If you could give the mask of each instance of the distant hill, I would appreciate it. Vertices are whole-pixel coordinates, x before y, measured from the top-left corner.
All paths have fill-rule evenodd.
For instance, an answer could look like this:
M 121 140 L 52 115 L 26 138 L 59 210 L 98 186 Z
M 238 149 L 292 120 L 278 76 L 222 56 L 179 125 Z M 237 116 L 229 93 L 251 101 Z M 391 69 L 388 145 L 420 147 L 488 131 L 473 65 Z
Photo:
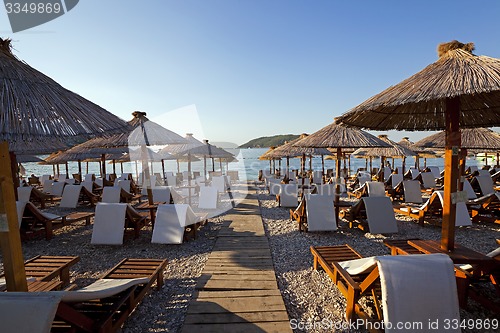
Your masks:
M 288 134 L 286 135 L 278 135 L 267 137 L 262 137 L 254 139 L 240 146 L 240 148 L 259 148 L 275 146 L 279 146 L 288 141 L 291 141 L 299 137 L 299 135 Z

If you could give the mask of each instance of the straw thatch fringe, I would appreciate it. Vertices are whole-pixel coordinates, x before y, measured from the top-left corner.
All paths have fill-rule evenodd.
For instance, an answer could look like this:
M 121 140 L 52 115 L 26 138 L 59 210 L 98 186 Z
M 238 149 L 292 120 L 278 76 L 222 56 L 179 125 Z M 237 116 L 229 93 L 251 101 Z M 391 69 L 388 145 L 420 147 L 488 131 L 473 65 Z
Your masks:
M 286 157 L 298 157 L 304 155 L 312 155 L 316 156 L 325 155 L 333 155 L 330 151 L 325 148 L 305 147 L 296 146 L 295 144 L 299 141 L 307 137 L 307 134 L 303 133 L 298 138 L 280 146 L 273 150 L 266 153 L 267 158 L 274 159 L 278 159 Z
M 483 56 L 477 56 L 466 50 L 460 48 L 448 50 L 444 56 L 414 75 L 396 85 L 389 88 L 374 96 L 337 118 L 337 122 L 347 125 L 376 130 L 443 130 L 446 126 L 445 121 L 446 99 L 454 97 L 458 97 L 460 101 L 460 113 L 459 124 L 461 128 L 490 127 L 500 125 L 500 59 Z
M 381 147 L 388 146 L 388 144 L 374 136 L 366 132 L 356 128 L 351 128 L 339 125 L 333 122 L 314 133 L 300 140 L 296 141 L 293 145 L 303 147 L 332 148 L 348 148 L 371 147 Z
M 495 151 L 500 151 L 500 134 L 486 128 L 477 128 L 473 129 L 465 129 L 461 131 L 461 147 L 468 149 L 485 149 Z M 415 146 L 431 148 L 445 148 L 445 132 L 443 131 L 424 138 L 415 143 Z
M 36 70 L 25 63 L 20 61 L 12 54 L 10 40 L 0 39 L 0 140 L 7 140 L 14 151 L 18 153 L 23 152 L 46 152 L 51 144 L 60 141 L 65 147 L 98 135 L 118 133 L 125 130 L 129 127 L 126 122 L 97 105 L 66 89 L 47 76 Z M 22 147 L 26 141 L 26 150 Z M 68 143 L 63 139 L 69 137 Z
M 370 157 L 381 157 L 379 156 L 388 157 L 401 158 L 407 156 L 415 156 L 416 154 L 415 152 L 389 139 L 388 139 L 387 135 L 379 135 L 378 138 L 391 146 L 389 147 L 379 148 L 375 147 L 371 148 L 361 148 L 355 151 L 353 155 L 363 156 Z

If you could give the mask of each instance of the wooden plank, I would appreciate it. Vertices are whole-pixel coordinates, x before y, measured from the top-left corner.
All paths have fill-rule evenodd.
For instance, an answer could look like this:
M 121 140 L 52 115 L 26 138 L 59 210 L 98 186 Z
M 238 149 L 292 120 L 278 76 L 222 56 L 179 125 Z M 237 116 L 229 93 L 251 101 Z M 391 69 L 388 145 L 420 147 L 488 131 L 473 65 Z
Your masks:
M 281 296 L 281 292 L 277 289 L 273 290 L 245 290 L 223 291 L 197 291 L 197 300 L 208 300 L 212 298 L 220 298 L 224 297 L 228 298 L 245 297 L 271 296 Z
M 260 296 L 256 297 L 251 297 L 229 298 L 225 297 L 221 298 L 213 298 L 208 301 L 203 301 L 195 300 L 190 302 L 189 309 L 189 313 L 201 313 L 205 314 L 212 313 L 226 313 L 230 312 L 234 313 L 243 312 L 262 312 L 286 310 L 281 296 Z
M 229 280 L 203 280 L 201 279 L 197 281 L 196 289 L 205 290 L 213 289 L 214 290 L 234 290 L 269 289 L 276 289 L 277 285 L 276 281 L 247 281 L 235 280 L 237 281 Z
M 265 332 L 270 333 L 277 333 L 292 332 L 288 321 L 284 322 L 269 322 L 247 323 L 236 323 L 228 324 L 230 323 L 216 324 L 204 324 L 184 325 L 182 332 L 187 333 L 195 332 L 212 333 L 228 332 L 235 333 L 261 333 Z
M 288 322 L 289 320 L 288 315 L 286 311 L 282 310 L 282 311 L 249 312 L 227 313 L 221 313 L 216 316 L 208 314 L 203 314 L 189 313 L 184 321 L 184 325 L 197 324 L 211 324 L 226 323 L 224 324 L 233 323 L 258 322 L 276 322 L 281 321 Z

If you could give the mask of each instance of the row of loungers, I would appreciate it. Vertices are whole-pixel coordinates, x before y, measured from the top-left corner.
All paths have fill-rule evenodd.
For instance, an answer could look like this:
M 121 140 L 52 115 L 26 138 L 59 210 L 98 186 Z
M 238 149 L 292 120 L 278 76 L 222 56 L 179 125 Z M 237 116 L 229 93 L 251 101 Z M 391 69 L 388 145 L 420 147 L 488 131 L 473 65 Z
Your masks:
M 500 313 L 500 305 L 491 300 L 491 295 L 482 295 L 475 286 L 483 280 L 493 284 L 498 296 L 500 295 L 500 248 L 488 254 L 493 264 L 488 272 L 469 265 L 455 265 L 447 254 L 424 254 L 408 244 L 408 240 L 389 240 L 386 244 L 394 255 L 365 258 L 349 245 L 331 246 L 314 246 L 310 249 L 313 256 L 313 267 L 316 271 L 321 267 L 347 300 L 345 318 L 349 321 L 354 321 L 358 318 L 372 322 L 384 322 L 386 327 L 397 322 L 421 322 L 425 324 L 431 322 L 453 320 L 460 322 L 459 307 L 466 308 L 468 298 L 473 298 L 492 312 Z M 370 316 L 366 308 L 366 304 L 373 304 L 375 316 Z M 359 302 L 365 297 L 371 298 L 373 303 Z M 444 326 L 433 328 L 439 331 L 445 331 Z M 367 327 L 382 327 L 373 325 Z
M 101 332 L 105 333 L 118 331 L 129 316 L 150 290 L 155 283 L 158 290 L 163 286 L 163 274 L 167 264 L 167 259 L 124 259 L 89 286 L 77 290 L 72 286 L 66 288 L 62 291 L 47 291 L 52 290 L 59 290 L 69 283 L 69 267 L 78 261 L 78 257 L 62 257 L 40 256 L 29 260 L 25 264 L 27 277 L 31 277 L 28 281 L 29 292 L 6 292 L 0 293 L 0 320 L 2 327 L 2 331 L 9 332 L 79 332 Z M 45 283 L 45 292 L 37 292 L 32 286 Z

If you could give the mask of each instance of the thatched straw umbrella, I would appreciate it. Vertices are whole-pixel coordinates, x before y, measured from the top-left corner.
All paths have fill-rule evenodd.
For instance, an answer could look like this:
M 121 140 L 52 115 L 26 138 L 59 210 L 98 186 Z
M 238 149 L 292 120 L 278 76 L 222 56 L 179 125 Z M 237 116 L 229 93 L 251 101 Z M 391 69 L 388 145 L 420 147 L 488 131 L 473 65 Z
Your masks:
M 339 207 L 339 199 L 341 191 L 340 186 L 340 174 L 342 149 L 356 148 L 361 147 L 384 147 L 388 145 L 385 142 L 366 132 L 355 128 L 351 128 L 339 125 L 334 120 L 334 122 L 326 126 L 314 133 L 295 142 L 292 146 L 301 147 L 332 148 L 337 148 L 336 175 L 336 186 L 335 207 L 337 215 L 338 217 Z
M 459 150 L 461 145 L 460 128 L 488 127 L 500 125 L 500 59 L 483 56 L 477 56 L 472 53 L 474 49 L 473 43 L 465 44 L 455 41 L 438 46 L 439 59 L 416 74 L 372 97 L 339 117 L 339 121 L 348 125 L 377 130 L 446 130 L 445 176 L 444 187 L 445 185 L 441 246 L 443 250 L 454 250 L 456 207 L 451 194 L 457 192 Z
M 265 153 L 260 156 L 259 155 L 259 160 L 267 160 L 269 161 L 269 165 L 270 173 L 273 173 L 273 168 L 272 163 L 277 160 L 281 161 L 281 157 L 275 157 L 271 156 L 273 150 L 277 149 L 276 148 L 275 146 L 271 146 Z M 288 157 L 287 160 L 287 171 L 288 173 L 289 162 Z
M 388 145 L 386 147 L 372 148 L 361 148 L 357 150 L 352 154 L 357 155 L 363 155 L 367 157 L 380 157 L 381 169 L 380 167 L 382 180 L 384 176 L 383 169 L 385 165 L 385 158 L 389 157 L 394 158 L 404 158 L 410 156 L 414 156 L 417 154 L 409 149 L 402 146 L 395 142 L 391 140 L 384 134 L 377 137 Z M 404 172 L 404 159 L 403 160 L 403 174 Z
M 16 208 L 13 175 L 12 169 L 17 167 L 14 153 L 49 153 L 55 150 L 65 148 L 94 136 L 122 131 L 129 126 L 124 121 L 84 98 L 64 88 L 50 78 L 16 58 L 11 51 L 10 40 L 0 39 L 0 93 L 2 97 L 0 103 L 0 162 L 1 166 L 0 171 L 1 186 L 0 197 L 0 215 L 7 216 L 7 223 L 4 223 L 0 237 L 7 288 L 10 291 L 27 291 L 27 285 L 22 253 Z
M 312 156 L 321 156 L 323 162 L 324 155 L 333 155 L 329 150 L 325 148 L 309 147 L 296 146 L 295 144 L 301 140 L 307 138 L 309 134 L 302 133 L 299 137 L 293 140 L 278 147 L 270 152 L 268 156 L 272 158 L 287 158 L 287 172 L 288 174 L 289 160 L 290 157 L 301 157 L 301 172 L 303 177 L 305 170 L 305 164 L 306 156 L 310 156 L 310 169 L 312 169 Z M 302 178 L 302 182 L 304 185 L 304 178 Z
M 131 147 L 140 146 L 144 154 L 144 158 L 142 159 L 143 173 L 146 179 L 146 183 L 148 195 L 148 199 L 151 205 L 153 202 L 152 197 L 152 193 L 150 189 L 150 179 L 146 146 L 173 144 L 181 144 L 186 143 L 186 140 L 177 134 L 148 119 L 145 112 L 135 111 L 132 113 L 133 119 L 128 122 L 132 130 L 124 131 L 120 134 L 90 140 L 72 148 L 71 152 L 90 149 L 94 152 L 100 153 L 102 157 L 102 174 L 105 174 L 105 155 L 111 151 L 115 153 L 122 151 L 125 152 Z
M 487 128 L 468 128 L 460 131 L 461 140 L 460 173 L 462 176 L 465 171 L 465 160 L 467 156 L 467 149 L 478 151 L 500 151 L 500 134 L 497 133 Z M 445 139 L 446 133 L 442 131 L 422 139 L 415 143 L 415 146 L 426 148 L 445 148 Z
M 195 138 L 192 133 L 186 133 L 185 138 L 187 143 L 174 145 L 169 145 L 165 147 L 159 151 L 160 154 L 165 153 L 169 154 L 173 156 L 177 156 L 177 160 L 178 172 L 180 172 L 180 168 L 179 163 L 180 159 L 183 159 L 188 162 L 188 184 L 191 185 L 191 162 L 198 159 L 193 157 L 189 151 L 194 148 L 205 145 L 203 143 Z M 162 161 L 163 174 L 165 172 L 163 159 Z
M 233 157 L 232 154 L 223 149 L 210 144 L 208 140 L 204 140 L 203 145 L 194 147 L 184 152 L 184 156 L 191 155 L 204 158 L 204 167 L 205 177 L 207 174 L 206 159 L 211 157 L 212 161 L 212 171 L 216 171 L 215 170 L 214 158 L 224 158 Z

